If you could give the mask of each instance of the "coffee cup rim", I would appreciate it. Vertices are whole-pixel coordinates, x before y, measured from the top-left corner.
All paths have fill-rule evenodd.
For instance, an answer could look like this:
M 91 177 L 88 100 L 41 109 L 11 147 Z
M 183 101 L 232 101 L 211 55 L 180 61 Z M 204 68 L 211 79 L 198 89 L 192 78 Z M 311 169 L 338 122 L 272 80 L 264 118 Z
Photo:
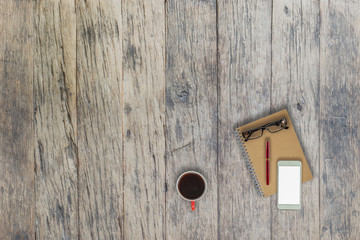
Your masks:
M 197 201 L 199 200 L 206 194 L 207 190 L 207 182 L 205 177 L 200 173 L 196 171 L 190 170 L 191 171 L 186 171 L 181 174 L 178 178 L 176 184 L 176 189 L 181 198 L 187 201 L 193 202 L 191 201 Z M 193 173 L 199 175 L 203 180 L 205 184 L 205 187 L 203 192 L 198 198 L 194 199 L 190 199 L 186 198 L 180 193 L 178 185 L 180 180 L 183 175 L 184 175 L 189 173 Z

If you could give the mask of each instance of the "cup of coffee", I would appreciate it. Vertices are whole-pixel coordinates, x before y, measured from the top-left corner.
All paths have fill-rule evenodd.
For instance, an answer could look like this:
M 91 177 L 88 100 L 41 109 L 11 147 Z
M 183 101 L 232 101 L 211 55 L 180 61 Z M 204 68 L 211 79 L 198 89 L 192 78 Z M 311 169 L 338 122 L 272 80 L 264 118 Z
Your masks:
M 186 171 L 179 176 L 177 180 L 176 187 L 177 191 L 181 197 L 182 198 L 187 201 L 191 201 L 191 208 L 194 212 L 195 208 L 195 201 L 201 199 L 205 194 L 207 190 L 207 183 L 205 177 L 201 174 L 195 171 Z

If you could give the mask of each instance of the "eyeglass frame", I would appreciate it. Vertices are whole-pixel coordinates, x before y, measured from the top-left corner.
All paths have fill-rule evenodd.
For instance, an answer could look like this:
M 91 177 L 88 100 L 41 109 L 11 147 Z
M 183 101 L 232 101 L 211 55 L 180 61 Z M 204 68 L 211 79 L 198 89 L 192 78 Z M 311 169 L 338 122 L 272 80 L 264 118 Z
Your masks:
M 262 135 L 263 137 L 263 132 L 265 129 L 269 131 L 271 133 L 275 133 L 285 129 L 285 130 L 289 128 L 287 125 L 287 121 L 286 118 L 282 118 L 284 119 L 277 120 L 277 121 L 266 124 L 257 128 L 252 129 L 247 131 L 242 132 L 242 136 L 243 136 L 245 142 L 250 140 L 254 140 L 260 138 Z M 258 137 L 251 139 L 249 139 L 252 134 L 260 129 L 261 131 L 261 135 Z M 276 131 L 271 131 L 267 128 L 275 125 L 276 125 L 282 128 Z M 249 136 L 247 139 L 244 134 L 245 133 L 247 133 L 250 132 Z M 281 126 L 280 123 L 283 123 L 284 127 Z

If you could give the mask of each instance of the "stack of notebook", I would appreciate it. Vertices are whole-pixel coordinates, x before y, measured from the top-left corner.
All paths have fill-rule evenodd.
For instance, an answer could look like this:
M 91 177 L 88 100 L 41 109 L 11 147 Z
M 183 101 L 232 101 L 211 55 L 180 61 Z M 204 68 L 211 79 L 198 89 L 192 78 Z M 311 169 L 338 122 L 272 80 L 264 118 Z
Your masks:
M 273 114 L 240 127 L 236 128 L 236 133 L 239 139 L 244 155 L 249 167 L 251 174 L 260 193 L 264 198 L 277 192 L 277 160 L 298 160 L 302 162 L 302 183 L 312 179 L 312 175 L 293 126 L 287 110 L 283 110 Z M 273 133 L 264 130 L 262 136 L 256 139 L 246 141 L 241 133 L 250 130 L 284 118 L 287 120 L 288 129 Z M 266 167 L 265 160 L 266 142 L 268 139 L 271 143 L 270 160 L 270 180 L 269 185 L 266 185 Z

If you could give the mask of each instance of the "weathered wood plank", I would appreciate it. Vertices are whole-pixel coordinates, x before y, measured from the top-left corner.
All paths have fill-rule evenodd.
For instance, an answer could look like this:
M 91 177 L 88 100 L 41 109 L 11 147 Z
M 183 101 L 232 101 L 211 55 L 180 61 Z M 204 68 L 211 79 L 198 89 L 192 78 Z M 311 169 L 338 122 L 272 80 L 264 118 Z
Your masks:
M 217 216 L 218 212 L 217 203 L 217 86 L 216 31 L 216 1 L 188 1 L 177 0 L 167 1 L 166 60 L 166 146 L 166 180 L 167 184 L 166 207 L 166 219 L 167 239 L 212 239 L 217 236 Z M 189 202 L 182 200 L 176 191 L 176 179 L 184 170 L 197 170 L 204 174 L 208 183 L 208 191 L 204 198 L 197 202 L 196 210 L 192 212 Z
M 320 1 L 322 28 L 321 26 L 320 73 L 321 132 L 320 143 L 320 231 L 322 239 L 358 239 L 360 235 L 360 163 L 359 158 L 360 132 L 359 128 L 360 110 L 360 84 L 359 80 L 360 70 L 360 6 L 357 0 L 331 2 L 325 1 Z
M 165 134 L 164 129 L 165 117 L 165 16 L 164 1 L 158 0 L 154 1 L 123 1 L 122 11 L 123 15 L 123 80 L 124 103 L 123 124 L 124 138 L 123 142 L 124 148 L 124 231 L 125 239 L 165 239 Z
M 270 113 L 271 46 L 271 1 L 259 1 L 253 2 L 232 0 L 230 1 L 219 1 L 218 11 L 219 49 L 219 152 L 219 180 L 218 184 L 219 192 L 218 198 L 219 210 L 219 231 L 218 236 L 222 239 L 270 239 L 270 198 L 261 198 L 253 182 L 245 161 L 241 153 L 239 144 L 234 133 L 235 127 L 249 122 Z
M 36 239 L 76 239 L 78 235 L 78 223 L 77 162 L 76 129 L 76 25 L 75 6 L 73 0 L 65 1 L 53 0 L 49 1 L 37 0 L 35 4 L 35 30 L 36 36 L 34 54 L 34 87 L 35 141 L 35 175 L 36 203 Z
M 78 0 L 76 4 L 77 30 L 77 100 L 79 179 L 79 230 L 81 239 L 121 239 L 123 235 L 123 193 L 122 140 L 122 88 L 121 84 L 122 74 L 122 30 L 121 3 L 115 0 L 111 1 L 90 0 L 84 1 Z
M 0 199 L 0 239 L 34 239 L 35 214 L 34 201 L 34 154 L 33 150 L 34 144 L 33 113 L 33 1 L 0 1 L 0 104 Z
M 319 2 L 311 0 L 300 0 L 291 2 L 284 0 L 274 0 L 273 5 L 272 44 L 272 81 L 271 110 L 276 111 L 287 108 L 294 124 L 297 134 L 314 177 L 312 181 L 302 184 L 302 211 L 279 211 L 276 204 L 277 200 L 275 195 L 271 197 L 272 221 L 272 238 L 277 239 L 319 239 L 319 233 L 319 86 L 319 39 L 320 21 Z M 274 164 L 281 159 L 272 159 Z

